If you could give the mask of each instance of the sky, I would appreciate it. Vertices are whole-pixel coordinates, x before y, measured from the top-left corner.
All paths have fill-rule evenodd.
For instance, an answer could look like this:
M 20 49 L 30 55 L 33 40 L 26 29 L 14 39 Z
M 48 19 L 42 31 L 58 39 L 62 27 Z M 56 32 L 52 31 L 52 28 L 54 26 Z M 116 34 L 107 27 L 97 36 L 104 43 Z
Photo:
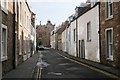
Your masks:
M 66 20 L 67 20 L 68 17 L 75 13 L 75 9 L 77 5 L 78 6 L 81 4 L 79 3 L 86 2 L 86 0 L 67 0 L 69 1 L 65 0 L 28 0 L 28 2 L 33 11 L 36 15 L 36 25 L 40 24 L 40 20 L 42 25 L 46 24 L 49 19 L 52 23 L 53 24 L 55 24 L 57 26 L 61 24 Z

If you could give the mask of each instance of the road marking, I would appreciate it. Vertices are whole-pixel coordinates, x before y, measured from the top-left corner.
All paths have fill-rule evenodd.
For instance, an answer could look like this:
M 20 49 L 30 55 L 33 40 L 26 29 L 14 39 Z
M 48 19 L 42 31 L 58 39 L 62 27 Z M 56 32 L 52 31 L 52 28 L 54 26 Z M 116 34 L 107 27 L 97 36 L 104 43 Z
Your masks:
M 75 60 L 69 58 L 57 52 L 57 54 L 65 58 L 66 59 L 67 59 L 78 64 L 82 65 L 91 69 L 98 72 L 105 74 L 107 76 L 112 77 L 110 78 L 115 78 L 120 80 L 120 77 L 117 76 L 109 73 L 96 68 L 85 64 Z
M 58 76 L 61 76 L 62 74 L 63 73 L 55 72 L 50 72 L 46 74 L 50 75 L 48 74 L 50 74 Z
M 64 70 L 72 70 L 70 71 L 75 70 L 82 70 L 79 68 L 75 67 L 71 67 Z
M 61 66 L 72 65 L 72 63 L 64 63 L 60 64 L 57 64 Z

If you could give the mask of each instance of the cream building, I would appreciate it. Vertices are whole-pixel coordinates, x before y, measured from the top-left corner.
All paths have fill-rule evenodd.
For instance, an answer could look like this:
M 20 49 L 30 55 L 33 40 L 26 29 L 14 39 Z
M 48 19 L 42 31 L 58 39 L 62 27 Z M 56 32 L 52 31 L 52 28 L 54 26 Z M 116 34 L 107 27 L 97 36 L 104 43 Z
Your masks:
M 31 12 L 28 4 L 25 0 L 21 0 L 18 2 L 19 10 L 19 28 L 18 32 L 19 42 L 19 55 L 22 55 L 23 59 L 24 60 L 25 60 L 30 57 L 30 53 L 31 53 L 30 49 L 31 49 L 30 45 L 31 37 Z
M 51 48 L 55 49 L 55 29 L 52 31 L 51 32 L 50 41 L 51 39 L 50 43 L 51 41 L 50 45 L 51 43 Z

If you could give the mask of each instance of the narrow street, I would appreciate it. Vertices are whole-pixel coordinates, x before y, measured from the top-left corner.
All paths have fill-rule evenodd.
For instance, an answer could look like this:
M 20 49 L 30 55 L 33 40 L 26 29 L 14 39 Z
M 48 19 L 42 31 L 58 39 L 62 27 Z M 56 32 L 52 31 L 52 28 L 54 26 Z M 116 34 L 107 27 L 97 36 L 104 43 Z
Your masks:
M 0 80 L 10 80 L 8 79 L 17 80 L 42 80 L 47 79 L 53 80 L 60 79 L 64 80 L 68 79 L 87 80 L 120 80 L 120 0 L 0 0 Z
M 97 80 L 100 79 L 109 80 L 110 78 L 105 75 L 98 72 L 92 70 L 84 66 L 74 62 L 61 56 L 61 54 L 53 50 L 50 49 L 48 50 L 39 51 L 40 56 L 39 57 L 39 61 L 38 59 L 37 65 L 40 66 L 40 71 L 39 78 L 44 79 L 60 79 L 60 78 L 64 79 L 68 78 L 67 79 L 75 78 L 73 79 L 93 79 Z

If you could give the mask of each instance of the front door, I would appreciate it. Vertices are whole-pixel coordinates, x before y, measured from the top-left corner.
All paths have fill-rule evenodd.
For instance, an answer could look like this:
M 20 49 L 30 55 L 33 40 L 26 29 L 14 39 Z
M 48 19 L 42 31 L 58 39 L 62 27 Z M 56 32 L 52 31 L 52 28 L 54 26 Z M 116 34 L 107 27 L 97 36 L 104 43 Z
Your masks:
M 84 59 L 85 57 L 85 45 L 84 40 L 79 40 L 79 57 Z
M 83 58 L 84 60 L 85 56 L 85 47 L 84 40 L 82 40 L 81 43 L 81 58 Z

